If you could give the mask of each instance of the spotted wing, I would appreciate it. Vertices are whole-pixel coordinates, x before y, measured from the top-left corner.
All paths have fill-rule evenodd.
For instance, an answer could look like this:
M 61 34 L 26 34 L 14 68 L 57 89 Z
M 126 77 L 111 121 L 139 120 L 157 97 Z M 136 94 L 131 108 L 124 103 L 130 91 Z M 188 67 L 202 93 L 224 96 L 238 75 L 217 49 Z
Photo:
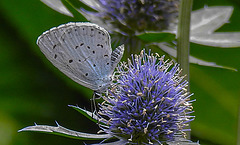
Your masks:
M 37 43 L 41 50 L 51 63 L 61 71 L 73 80 L 78 83 L 93 90 L 99 90 L 99 82 L 101 82 L 112 75 L 111 56 L 112 53 L 110 36 L 106 30 L 94 24 L 88 23 L 70 23 L 62 25 L 53 28 L 45 32 L 38 38 Z

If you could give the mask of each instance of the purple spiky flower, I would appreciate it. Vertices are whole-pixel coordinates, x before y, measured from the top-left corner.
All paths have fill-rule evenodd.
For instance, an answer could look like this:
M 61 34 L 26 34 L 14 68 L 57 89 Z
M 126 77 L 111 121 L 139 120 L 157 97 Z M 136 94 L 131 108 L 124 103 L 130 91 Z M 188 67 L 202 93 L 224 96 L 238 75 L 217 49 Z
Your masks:
M 127 63 L 121 63 L 115 75 L 116 79 L 115 86 L 113 86 L 104 97 L 105 102 L 101 104 L 99 114 L 101 118 L 100 120 L 108 124 L 110 128 L 102 128 L 105 132 L 126 141 L 126 144 L 160 144 L 166 141 L 173 141 L 175 137 L 185 136 L 185 131 L 189 131 L 188 129 L 184 129 L 190 121 L 194 120 L 194 116 L 187 115 L 192 112 L 191 102 L 188 98 L 192 95 L 186 89 L 188 82 L 183 80 L 184 76 L 180 76 L 181 71 L 178 64 L 173 65 L 173 61 L 164 61 L 164 57 L 159 57 L 159 55 L 147 54 L 143 50 L 140 55 L 132 55 L 132 60 L 129 59 Z
M 135 53 L 139 53 L 143 47 L 147 48 L 145 42 L 138 38 L 138 35 L 149 31 L 160 32 L 165 31 L 175 33 L 177 24 L 180 0 L 90 0 L 93 2 L 90 4 L 84 0 L 79 0 L 92 7 L 95 11 L 87 10 L 83 8 L 79 10 L 89 21 L 96 23 L 108 29 L 112 35 L 113 43 L 115 45 L 120 43 L 122 44 L 124 43 L 127 51 L 130 54 Z
M 102 8 L 102 11 L 98 12 L 98 14 L 97 15 L 101 17 L 104 22 L 108 23 L 110 22 L 122 31 L 129 34 L 137 32 L 150 31 L 160 31 L 169 29 L 169 27 L 173 25 L 172 24 L 176 23 L 178 12 L 179 0 L 124 0 L 98 0 Z

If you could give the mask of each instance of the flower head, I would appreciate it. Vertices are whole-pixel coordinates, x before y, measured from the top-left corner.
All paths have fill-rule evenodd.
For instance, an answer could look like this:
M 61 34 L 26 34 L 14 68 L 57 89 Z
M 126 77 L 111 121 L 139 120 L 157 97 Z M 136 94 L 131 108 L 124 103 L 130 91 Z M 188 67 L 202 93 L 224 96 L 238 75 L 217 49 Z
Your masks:
M 132 60 L 128 60 L 128 63 L 121 63 L 115 75 L 116 76 L 116 80 L 115 84 L 104 97 L 105 102 L 101 104 L 99 114 L 102 120 L 104 120 L 109 126 L 109 128 L 104 129 L 105 132 L 126 141 L 126 143 L 133 144 L 160 144 L 165 141 L 171 141 L 175 139 L 173 137 L 185 135 L 184 131 L 188 131 L 184 129 L 188 122 L 193 120 L 193 116 L 186 115 L 192 111 L 191 101 L 188 100 L 191 95 L 186 89 L 188 83 L 182 79 L 185 77 L 179 75 L 181 71 L 176 63 L 173 67 L 173 62 L 164 61 L 164 57 L 160 57 L 157 55 L 149 54 L 149 55 L 142 51 L 140 55 L 132 56 Z
M 154 31 L 158 31 L 167 30 L 171 25 L 171 24 L 176 22 L 176 19 L 178 15 L 178 10 L 179 0 L 130 0 L 132 1 L 126 0 L 122 0 L 118 1 L 114 0 L 99 0 L 99 3 L 102 5 L 103 9 L 99 14 L 103 21 L 108 22 L 110 22 L 117 27 L 122 31 L 126 33 L 130 33 L 141 32 L 148 30 Z
M 95 12 L 86 10 L 85 9 L 81 9 L 82 14 L 88 18 L 88 20 L 103 26 L 109 30 L 112 35 L 114 45 L 118 45 L 119 43 L 124 44 L 128 53 L 139 53 L 142 47 L 147 48 L 145 42 L 139 39 L 137 35 L 138 35 L 147 31 L 157 31 L 155 32 L 164 31 L 175 32 L 177 23 L 178 12 L 179 2 L 181 0 L 120 0 L 94 0 L 94 3 L 96 3 L 95 7 L 97 7 Z M 80 1 L 86 1 L 82 0 Z

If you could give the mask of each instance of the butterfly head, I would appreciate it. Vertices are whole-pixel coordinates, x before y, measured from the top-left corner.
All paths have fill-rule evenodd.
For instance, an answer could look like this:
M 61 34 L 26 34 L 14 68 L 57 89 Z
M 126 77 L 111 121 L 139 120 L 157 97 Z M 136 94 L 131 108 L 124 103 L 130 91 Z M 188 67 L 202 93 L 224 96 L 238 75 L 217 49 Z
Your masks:
M 112 82 L 112 76 L 107 76 L 109 77 L 102 78 L 97 81 L 96 80 L 97 88 L 95 91 L 99 93 L 103 93 L 111 86 Z

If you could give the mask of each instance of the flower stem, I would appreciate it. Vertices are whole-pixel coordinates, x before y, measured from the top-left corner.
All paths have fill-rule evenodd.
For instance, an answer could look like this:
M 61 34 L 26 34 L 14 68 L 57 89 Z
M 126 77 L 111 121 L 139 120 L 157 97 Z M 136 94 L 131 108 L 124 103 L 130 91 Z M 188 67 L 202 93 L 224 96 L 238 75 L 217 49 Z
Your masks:
M 190 29 L 191 13 L 193 0 L 181 0 L 179 12 L 178 33 L 177 31 L 177 60 L 183 70 L 182 74 L 187 74 L 187 80 L 189 83 L 189 50 L 190 42 L 189 44 Z M 187 135 L 187 138 L 190 139 L 190 131 Z M 188 85 L 188 89 L 190 92 L 190 88 Z M 189 127 L 190 129 L 190 126 Z
M 240 106 L 239 104 L 238 117 L 238 123 L 237 136 L 237 145 L 240 145 Z

